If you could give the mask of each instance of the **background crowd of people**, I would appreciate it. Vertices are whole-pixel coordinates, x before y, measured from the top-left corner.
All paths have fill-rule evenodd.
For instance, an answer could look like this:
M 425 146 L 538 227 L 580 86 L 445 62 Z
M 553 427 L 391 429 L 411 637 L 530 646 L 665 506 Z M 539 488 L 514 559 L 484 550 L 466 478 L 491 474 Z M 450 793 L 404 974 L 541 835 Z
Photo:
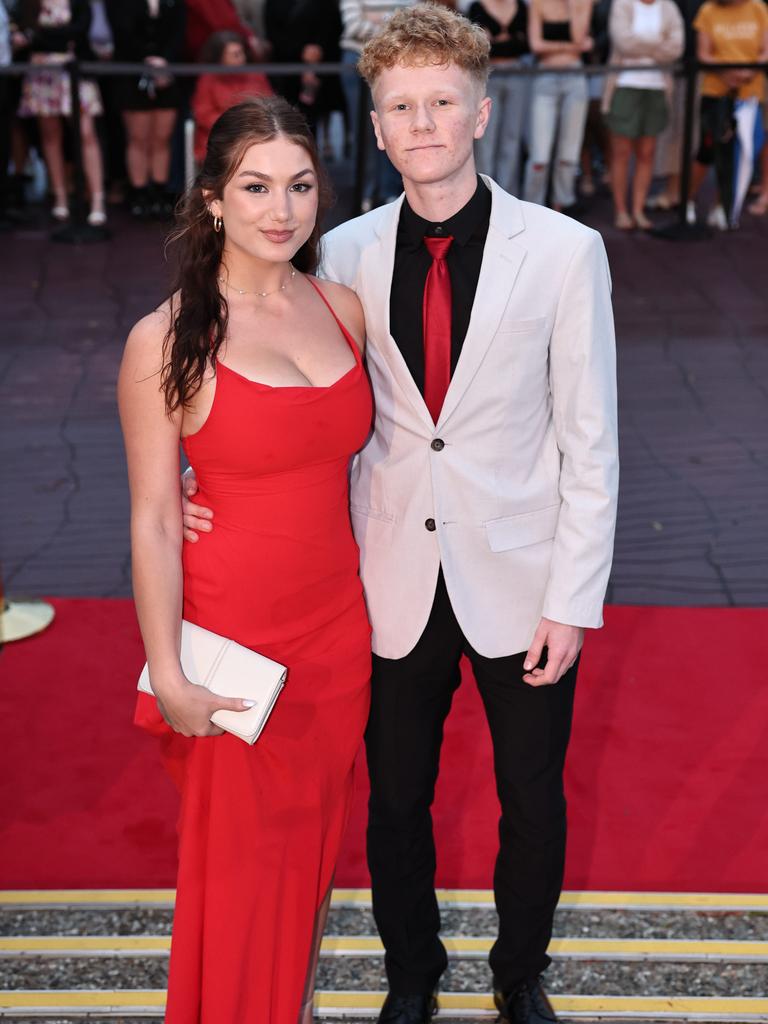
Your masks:
M 478 167 L 523 199 L 576 213 L 601 185 L 611 191 L 618 230 L 649 229 L 649 209 L 668 209 L 684 201 L 689 222 L 702 215 L 714 229 L 736 228 L 745 207 L 754 217 L 768 212 L 768 164 L 765 73 L 757 68 L 709 71 L 701 75 L 691 193 L 679 195 L 684 82 L 667 69 L 687 52 L 708 63 L 768 63 L 768 2 L 753 0 L 458 0 L 457 7 L 489 34 L 493 72 L 488 88 L 495 107 L 490 129 L 478 144 Z M 85 77 L 80 86 L 82 152 L 92 226 L 106 223 L 108 201 L 123 201 L 135 218 L 168 218 L 190 167 L 183 127 L 194 122 L 194 161 L 201 161 L 209 129 L 221 112 L 243 95 L 281 94 L 302 110 L 332 156 L 331 136 L 345 140 L 348 152 L 359 123 L 362 93 L 355 74 L 263 74 L 251 71 L 183 77 L 162 70 L 178 60 L 240 66 L 257 62 L 355 65 L 362 46 L 394 11 L 414 0 L 0 0 L 0 67 L 16 62 L 30 67 L 26 76 L 0 76 L 0 220 L 12 224 L 23 205 L 31 152 L 43 159 L 53 219 L 70 218 L 67 120 L 71 113 L 70 83 L 63 66 L 71 59 L 145 63 L 146 75 Z M 370 132 L 364 208 L 388 201 L 401 191 L 400 179 Z M 713 167 L 716 197 L 707 212 L 697 210 L 697 195 Z M 661 179 L 661 189 L 651 196 L 653 177 Z

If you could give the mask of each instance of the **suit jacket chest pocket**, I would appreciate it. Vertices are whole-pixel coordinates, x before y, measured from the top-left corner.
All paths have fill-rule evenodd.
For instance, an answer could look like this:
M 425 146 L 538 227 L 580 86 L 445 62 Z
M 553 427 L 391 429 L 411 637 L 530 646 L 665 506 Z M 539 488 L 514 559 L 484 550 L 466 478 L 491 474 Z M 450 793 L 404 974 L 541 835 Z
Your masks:
M 492 344 L 487 368 L 491 376 L 486 386 L 498 390 L 498 381 L 506 382 L 505 396 L 507 401 L 513 393 L 518 401 L 525 400 L 526 404 L 535 397 L 540 401 L 542 389 L 548 391 L 548 348 L 549 338 L 548 321 L 546 317 L 526 319 L 502 318 Z
M 521 319 L 505 317 L 500 322 L 497 331 L 497 335 L 536 335 L 543 336 L 547 323 L 547 317 L 538 317 L 526 319 Z

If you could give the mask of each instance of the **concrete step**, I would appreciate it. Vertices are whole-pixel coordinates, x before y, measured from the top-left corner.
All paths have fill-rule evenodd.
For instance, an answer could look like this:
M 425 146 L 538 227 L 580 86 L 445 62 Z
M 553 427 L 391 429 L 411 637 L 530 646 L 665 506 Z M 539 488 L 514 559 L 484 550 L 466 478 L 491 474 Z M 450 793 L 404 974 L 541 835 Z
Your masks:
M 596 909 L 726 911 L 768 912 L 768 894 L 737 893 L 584 891 L 564 891 L 559 902 L 560 909 L 592 910 Z M 175 897 L 174 889 L 48 889 L 44 890 L 0 890 L 0 906 L 21 908 L 84 907 L 172 907 Z M 493 906 L 493 894 L 490 890 L 472 889 L 437 889 L 437 896 L 441 907 L 480 908 Z M 340 888 L 333 891 L 332 907 L 371 907 L 371 889 Z
M 563 1021 L 768 1021 L 768 897 L 745 894 L 693 894 L 565 893 L 558 910 L 547 987 Z M 15 1020 L 70 1024 L 83 1019 L 119 1021 L 160 1020 L 164 1003 L 173 891 L 84 891 L 0 893 L 0 1016 Z M 336 892 L 318 973 L 317 1020 L 368 1021 L 376 1017 L 386 988 L 381 945 L 375 933 L 367 890 Z M 439 897 L 450 964 L 442 980 L 440 1020 L 478 1022 L 494 1018 L 487 956 L 497 924 L 491 894 L 480 890 L 442 891 Z
M 700 998 L 684 997 L 668 998 L 633 996 L 564 996 L 552 996 L 554 1008 L 562 1020 L 715 1021 L 768 1021 L 768 1000 L 753 998 Z M 149 1017 L 159 1019 L 164 1003 L 164 992 L 156 990 L 66 991 L 21 991 L 4 994 L 0 1002 L 0 1015 L 61 1021 L 62 1014 L 70 1018 L 94 1017 L 133 1019 Z M 384 998 L 383 991 L 320 991 L 315 998 L 318 1020 L 345 1019 L 369 1020 L 376 1017 Z M 486 995 L 469 993 L 445 993 L 440 996 L 440 1012 L 436 1021 L 443 1019 L 482 1021 L 495 1018 L 496 1014 L 491 997 Z
M 554 959 L 627 961 L 720 962 L 768 963 L 768 942 L 671 939 L 664 940 L 628 939 L 589 939 L 564 937 L 554 939 L 547 952 Z M 83 935 L 71 936 L 49 935 L 0 937 L 0 957 L 166 957 L 170 950 L 170 936 L 144 935 Z M 372 935 L 325 935 L 321 949 L 321 957 L 381 958 L 384 952 L 380 937 Z M 451 960 L 486 959 L 494 941 L 494 936 L 462 936 L 442 935 L 442 941 Z

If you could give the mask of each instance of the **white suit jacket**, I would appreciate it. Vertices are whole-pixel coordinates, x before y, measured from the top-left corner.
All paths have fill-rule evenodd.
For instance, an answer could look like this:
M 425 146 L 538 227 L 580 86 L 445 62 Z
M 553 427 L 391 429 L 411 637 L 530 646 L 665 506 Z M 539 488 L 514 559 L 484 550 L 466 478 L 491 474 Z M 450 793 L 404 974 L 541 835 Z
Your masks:
M 440 564 L 455 615 L 470 645 L 484 656 L 499 657 L 527 650 L 541 616 L 574 626 L 599 627 L 612 556 L 618 479 L 614 334 L 607 259 L 600 235 L 570 218 L 514 198 L 486 177 L 493 196 L 490 225 L 468 331 L 437 425 L 433 421 L 389 329 L 389 309 L 398 222 L 403 198 L 335 228 L 324 239 L 322 275 L 353 288 L 364 306 L 367 328 L 367 364 L 375 395 L 375 428 L 351 470 L 351 517 L 361 553 L 361 574 L 373 631 L 373 651 L 386 658 L 403 658 L 417 643 L 431 611 Z

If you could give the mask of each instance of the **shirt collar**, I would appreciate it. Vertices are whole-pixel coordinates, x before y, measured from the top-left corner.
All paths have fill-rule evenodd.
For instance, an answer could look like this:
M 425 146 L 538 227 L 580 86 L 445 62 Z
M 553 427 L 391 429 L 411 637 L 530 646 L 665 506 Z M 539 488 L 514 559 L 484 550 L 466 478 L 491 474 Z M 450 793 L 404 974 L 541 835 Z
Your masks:
M 442 237 L 453 236 L 455 243 L 464 246 L 474 239 L 484 241 L 487 231 L 490 218 L 492 199 L 490 191 L 478 176 L 476 189 L 472 197 L 456 214 L 440 223 L 425 220 L 413 211 L 405 198 L 402 206 L 398 229 L 399 240 L 410 247 L 417 248 L 422 245 L 424 236 L 433 237 Z

